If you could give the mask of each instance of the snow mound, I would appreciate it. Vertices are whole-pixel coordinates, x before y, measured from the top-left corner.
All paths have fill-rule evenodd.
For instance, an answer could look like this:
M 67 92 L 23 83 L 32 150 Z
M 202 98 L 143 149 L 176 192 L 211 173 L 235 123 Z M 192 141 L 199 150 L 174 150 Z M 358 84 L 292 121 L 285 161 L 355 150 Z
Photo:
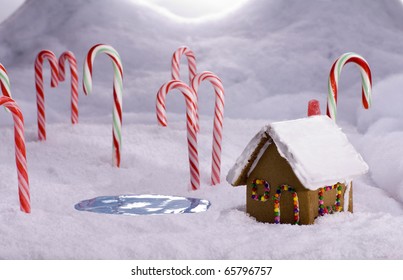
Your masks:
M 136 112 L 149 112 L 154 110 L 155 94 L 160 86 L 170 78 L 170 61 L 173 50 L 182 45 L 187 45 L 195 51 L 199 71 L 208 70 L 217 74 L 222 78 L 227 95 L 226 115 L 232 117 L 287 119 L 299 117 L 305 113 L 308 100 L 317 97 L 325 107 L 328 74 L 335 59 L 344 52 L 353 51 L 365 57 L 371 66 L 375 84 L 381 79 L 399 70 L 403 62 L 403 50 L 400 43 L 403 39 L 403 10 L 400 0 L 367 1 L 363 0 L 347 1 L 284 1 L 250 0 L 238 10 L 232 12 L 224 18 L 194 24 L 175 21 L 131 0 L 88 0 L 55 1 L 47 0 L 28 0 L 17 12 L 0 26 L 0 59 L 6 67 L 32 67 L 35 56 L 42 48 L 50 49 L 58 54 L 67 49 L 75 52 L 80 66 L 88 48 L 97 43 L 112 44 L 121 55 L 125 71 L 125 111 Z M 354 123 L 356 108 L 359 103 L 360 81 L 359 71 L 348 65 L 343 72 L 340 83 L 339 114 L 342 120 Z M 98 58 L 95 64 L 95 83 L 107 87 L 112 79 L 108 58 Z M 21 84 L 27 77 L 12 68 L 14 93 L 17 99 L 30 99 Z M 202 113 L 212 113 L 211 87 L 201 86 L 200 109 Z M 175 112 L 184 112 L 182 96 L 175 95 L 168 100 L 168 108 Z M 110 92 L 102 91 L 92 109 L 98 113 L 99 105 L 110 106 Z M 267 108 L 263 112 L 255 108 Z M 282 101 L 277 99 L 281 93 Z

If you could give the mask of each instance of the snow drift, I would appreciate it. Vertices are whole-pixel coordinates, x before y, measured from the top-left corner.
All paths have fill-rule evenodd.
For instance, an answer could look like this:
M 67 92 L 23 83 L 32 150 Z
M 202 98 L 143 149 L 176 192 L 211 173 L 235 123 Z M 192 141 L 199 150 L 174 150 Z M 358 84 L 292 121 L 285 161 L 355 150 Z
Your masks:
M 51 49 L 58 54 L 67 49 L 73 51 L 81 62 L 90 47 L 99 42 L 113 45 L 121 54 L 125 70 L 125 85 L 127 89 L 125 96 L 125 111 L 136 112 L 148 112 L 153 110 L 155 93 L 160 85 L 168 79 L 171 54 L 179 45 L 188 45 L 195 51 L 199 70 L 209 70 L 216 73 L 224 80 L 227 91 L 227 116 L 234 117 L 288 119 L 290 113 L 305 114 L 306 107 L 295 100 L 300 97 L 319 99 L 325 105 L 328 73 L 334 60 L 343 53 L 349 51 L 359 53 L 367 59 L 372 69 L 375 82 L 399 70 L 403 62 L 403 52 L 401 45 L 403 38 L 403 8 L 399 0 L 385 1 L 295 1 L 251 0 L 239 10 L 235 11 L 224 19 L 204 22 L 200 24 L 177 22 L 160 15 L 148 7 L 136 4 L 136 1 L 122 0 L 118 2 L 110 0 L 74 0 L 70 1 L 28 0 L 19 10 L 0 26 L 0 58 L 6 67 L 32 65 L 35 55 L 43 48 Z M 340 85 L 340 117 L 351 122 L 355 117 L 358 105 L 359 73 L 350 65 L 343 73 Z M 108 67 L 101 64 L 107 59 L 100 60 L 98 75 L 110 82 Z M 202 113 L 212 112 L 209 99 L 203 94 L 200 101 Z M 182 99 L 174 97 L 169 108 L 177 112 L 183 110 Z M 107 92 L 97 97 L 97 105 L 109 105 L 110 97 Z M 14 83 L 16 97 L 23 98 L 19 84 Z M 272 105 L 280 93 L 283 100 L 277 107 Z

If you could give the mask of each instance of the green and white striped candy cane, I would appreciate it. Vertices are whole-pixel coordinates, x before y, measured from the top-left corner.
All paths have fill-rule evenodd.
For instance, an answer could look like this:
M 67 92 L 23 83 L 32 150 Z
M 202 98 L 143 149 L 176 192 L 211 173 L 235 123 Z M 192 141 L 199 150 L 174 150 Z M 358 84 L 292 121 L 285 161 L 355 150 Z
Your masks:
M 93 62 L 97 54 L 101 53 L 105 53 L 112 59 L 114 72 L 113 87 L 113 96 L 114 100 L 113 115 L 113 165 L 120 168 L 122 138 L 121 134 L 122 122 L 122 104 L 123 82 L 123 69 L 121 59 L 117 51 L 112 47 L 108 45 L 101 44 L 97 44 L 90 49 L 87 55 L 84 63 L 83 80 L 83 86 L 84 92 L 87 96 L 92 90 L 92 76 Z
M 11 94 L 10 83 L 9 77 L 5 67 L 0 63 L 0 88 L 3 96 L 6 96 L 12 98 Z M 10 112 L 8 108 L 4 107 L 7 112 Z
M 361 77 L 362 83 L 362 103 L 365 109 L 368 109 L 371 105 L 372 101 L 371 100 L 372 82 L 371 71 L 369 66 L 366 60 L 361 56 L 357 54 L 351 52 L 341 55 L 334 63 L 330 71 L 328 83 L 328 94 L 327 111 L 327 115 L 335 121 L 336 121 L 337 111 L 337 102 L 338 86 L 338 82 L 340 75 L 342 69 L 345 64 L 352 62 L 358 65 L 360 70 Z
M 10 85 L 10 81 L 6 70 L 4 66 L 0 63 L 0 85 L 3 96 L 11 97 Z

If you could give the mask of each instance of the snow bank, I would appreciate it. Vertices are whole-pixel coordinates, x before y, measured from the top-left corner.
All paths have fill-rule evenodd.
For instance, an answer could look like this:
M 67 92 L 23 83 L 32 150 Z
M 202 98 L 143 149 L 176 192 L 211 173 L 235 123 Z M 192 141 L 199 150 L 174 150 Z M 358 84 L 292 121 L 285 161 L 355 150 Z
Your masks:
M 397 74 L 386 79 L 377 84 L 374 90 L 377 94 L 373 97 L 373 106 L 370 113 L 361 112 L 358 116 L 358 124 L 364 134 L 359 146 L 360 151 L 365 154 L 365 159 L 371 167 L 370 173 L 372 178 L 377 185 L 384 189 L 392 196 L 403 203 L 403 148 L 402 144 L 403 138 L 403 112 L 401 108 L 403 101 L 401 90 L 403 87 L 403 74 Z
M 20 67 L 13 72 L 13 91 L 16 99 L 33 101 L 33 73 L 23 74 L 21 69 L 33 66 L 34 57 L 40 49 L 47 48 L 59 54 L 67 48 L 77 54 L 79 66 L 90 46 L 100 42 L 113 45 L 121 55 L 125 71 L 124 112 L 151 112 L 154 108 L 155 94 L 160 86 L 170 78 L 170 61 L 172 53 L 178 46 L 188 45 L 195 51 L 199 70 L 209 70 L 220 76 L 223 80 L 227 95 L 226 115 L 230 117 L 281 120 L 301 117 L 305 113 L 308 99 L 317 98 L 325 109 L 328 73 L 335 59 L 344 52 L 353 51 L 365 57 L 373 71 L 375 84 L 383 78 L 399 70 L 403 62 L 403 51 L 400 43 L 403 39 L 403 12 L 401 2 L 397 0 L 367 1 L 363 0 L 347 1 L 283 1 L 251 0 L 240 9 L 232 12 L 223 19 L 194 24 L 175 21 L 131 0 L 114 1 L 110 0 L 89 1 L 77 0 L 55 2 L 50 0 L 29 0 L 10 18 L 0 25 L 0 59 L 7 68 Z M 360 97 L 360 80 L 359 71 L 348 64 L 340 78 L 339 111 L 340 119 L 354 124 Z M 106 89 L 112 83 L 111 68 L 108 58 L 100 57 L 95 61 L 94 84 Z M 111 94 L 108 90 L 97 90 L 95 104 L 89 103 L 94 114 L 104 115 L 103 108 L 110 106 Z M 210 86 L 201 85 L 200 109 L 203 114 L 211 114 L 213 107 Z M 168 99 L 169 111 L 184 112 L 182 96 L 174 95 Z M 30 81 L 30 87 L 20 85 Z M 182 66 L 184 76 L 187 70 Z M 50 107 L 55 108 L 57 101 Z M 383 42 L 381 49 L 378 42 Z

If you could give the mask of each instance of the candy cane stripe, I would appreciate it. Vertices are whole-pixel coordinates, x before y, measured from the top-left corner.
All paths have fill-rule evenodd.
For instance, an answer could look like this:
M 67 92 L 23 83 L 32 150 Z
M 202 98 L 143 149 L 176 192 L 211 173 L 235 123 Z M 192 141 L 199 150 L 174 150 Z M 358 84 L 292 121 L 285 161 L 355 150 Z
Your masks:
M 84 62 L 83 79 L 83 88 L 86 95 L 91 93 L 92 89 L 92 75 L 93 63 L 96 55 L 100 53 L 106 53 L 112 60 L 114 74 L 113 85 L 113 98 L 114 106 L 112 114 L 113 114 L 112 127 L 112 140 L 113 146 L 112 161 L 114 166 L 120 167 L 122 139 L 121 133 L 122 121 L 122 108 L 123 86 L 123 69 L 121 59 L 117 51 L 112 46 L 101 44 L 97 44 L 90 49 Z
M 188 47 L 184 46 L 177 49 L 174 53 L 172 57 L 171 66 L 171 75 L 173 80 L 181 80 L 180 77 L 180 60 L 182 55 L 186 56 L 188 61 L 189 77 L 189 85 L 190 85 L 193 78 L 196 74 L 197 70 L 196 69 L 196 61 L 195 56 L 192 50 L 191 51 Z
M 196 75 L 192 81 L 192 87 L 196 96 L 196 101 L 198 98 L 198 89 L 200 85 L 204 80 L 209 81 L 212 85 L 214 89 L 215 97 L 215 108 L 213 128 L 212 160 L 211 183 L 215 185 L 220 183 L 221 154 L 222 130 L 223 125 L 224 105 L 224 88 L 220 79 L 216 75 L 211 72 L 206 71 Z
M 57 87 L 59 78 L 58 69 L 59 69 L 58 62 L 54 53 L 48 50 L 42 50 L 37 56 L 35 62 L 35 84 L 37 95 L 36 93 L 37 103 L 37 111 L 38 133 L 38 138 L 42 141 L 46 140 L 46 126 L 45 103 L 45 99 L 43 85 L 43 76 L 42 72 L 43 62 L 48 59 L 51 69 L 51 87 Z
M 14 129 L 15 151 L 15 156 L 17 173 L 18 183 L 18 192 L 21 212 L 30 213 L 31 209 L 30 204 L 30 198 L 29 183 L 26 160 L 26 153 L 24 133 L 24 123 L 23 116 L 20 109 L 14 100 L 9 97 L 5 96 L 0 96 L 0 104 L 7 108 L 12 114 L 14 122 Z
M 8 74 L 5 67 L 0 63 L 0 86 L 3 96 L 11 97 L 10 84 L 10 82 Z
M 197 140 L 195 124 L 195 114 L 196 102 L 195 95 L 192 89 L 184 83 L 180 81 L 176 80 L 172 80 L 162 85 L 157 94 L 156 110 L 158 123 L 163 126 L 167 125 L 166 111 L 165 104 L 165 98 L 169 91 L 173 89 L 177 89 L 184 95 L 186 104 L 186 116 L 187 132 L 188 152 L 189 162 L 190 178 L 190 182 L 192 190 L 197 190 L 200 186 L 200 177 L 198 157 Z
M 332 66 L 329 77 L 328 86 L 328 92 L 327 115 L 336 121 L 337 113 L 337 102 L 338 86 L 338 82 L 343 66 L 348 63 L 352 62 L 358 65 L 360 70 L 361 79 L 362 85 L 362 103 L 365 109 L 368 109 L 371 105 L 372 77 L 370 68 L 368 64 L 364 58 L 354 53 L 345 53 L 336 60 Z
M 71 86 L 71 121 L 73 125 L 78 123 L 78 86 L 78 77 L 77 64 L 75 56 L 71 51 L 67 51 L 62 53 L 58 60 L 59 70 L 59 81 L 65 81 L 65 63 L 67 60 L 70 66 Z

